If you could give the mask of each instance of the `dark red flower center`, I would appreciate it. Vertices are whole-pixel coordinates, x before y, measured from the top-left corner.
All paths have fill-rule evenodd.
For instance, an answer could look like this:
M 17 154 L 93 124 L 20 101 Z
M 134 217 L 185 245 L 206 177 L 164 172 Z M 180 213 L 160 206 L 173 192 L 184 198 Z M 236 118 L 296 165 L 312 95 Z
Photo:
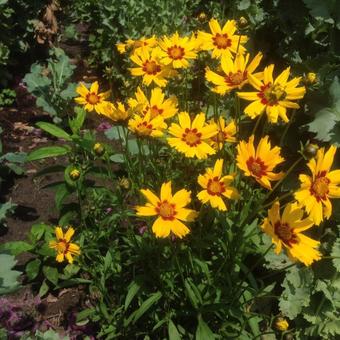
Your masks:
M 249 170 L 255 177 L 260 178 L 267 173 L 266 172 L 267 167 L 264 163 L 259 157 L 257 158 L 250 157 L 246 162 L 247 166 Z
M 225 49 L 231 46 L 232 45 L 232 41 L 231 40 L 228 36 L 227 34 L 221 34 L 217 33 L 212 39 L 213 39 L 213 44 L 219 49 Z

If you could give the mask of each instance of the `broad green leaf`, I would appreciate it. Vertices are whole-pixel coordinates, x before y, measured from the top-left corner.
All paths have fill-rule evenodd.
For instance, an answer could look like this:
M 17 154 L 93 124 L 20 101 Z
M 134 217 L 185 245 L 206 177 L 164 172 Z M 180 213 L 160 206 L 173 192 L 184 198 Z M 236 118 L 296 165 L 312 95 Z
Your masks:
M 0 254 L 0 264 L 1 262 L 0 269 L 0 295 L 5 294 L 11 293 L 19 287 L 19 283 L 17 281 L 18 278 L 21 274 L 21 272 L 11 269 L 15 266 L 16 262 L 14 256 L 7 254 Z
M 43 147 L 39 149 L 33 151 L 28 155 L 27 160 L 28 161 L 33 161 L 42 159 L 50 157 L 55 157 L 65 155 L 69 152 L 68 148 L 60 146 L 51 146 L 49 147 Z
M 12 242 L 8 242 L 2 245 L 1 247 L 2 249 L 7 250 L 13 255 L 18 255 L 24 252 L 27 252 L 33 249 L 33 246 L 30 244 L 26 242 L 22 241 L 14 241 Z
M 110 160 L 113 162 L 120 163 L 124 163 L 125 160 L 123 154 L 117 154 L 110 156 Z
M 41 239 L 44 234 L 46 230 L 50 228 L 49 226 L 43 223 L 37 223 L 32 226 L 30 233 L 30 239 L 34 242 L 35 242 Z
M 53 267 L 47 266 L 43 266 L 42 270 L 44 275 L 48 281 L 49 280 L 51 282 L 55 285 L 57 285 L 58 281 L 59 274 L 57 269 Z
M 72 139 L 70 135 L 67 132 L 53 124 L 46 122 L 38 122 L 36 125 L 41 129 L 58 138 L 61 138 L 68 141 L 72 141 Z
M 279 304 L 280 309 L 283 314 L 291 319 L 294 319 L 301 312 L 303 307 L 309 306 L 311 291 L 312 293 L 313 274 L 312 270 L 308 267 L 304 268 L 292 267 L 287 274 L 282 284 L 284 290 L 281 295 L 280 299 Z
M 28 263 L 27 264 L 25 269 L 26 273 L 27 276 L 30 281 L 36 278 L 39 273 L 41 262 L 39 259 L 34 259 L 36 260 L 33 260 Z

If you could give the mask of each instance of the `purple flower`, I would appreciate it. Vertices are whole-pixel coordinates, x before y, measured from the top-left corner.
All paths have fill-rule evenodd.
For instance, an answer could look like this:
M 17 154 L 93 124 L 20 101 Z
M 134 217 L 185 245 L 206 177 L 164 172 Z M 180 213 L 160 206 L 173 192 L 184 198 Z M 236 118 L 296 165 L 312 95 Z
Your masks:
M 99 124 L 96 130 L 99 132 L 103 132 L 111 128 L 113 126 L 109 123 L 107 122 L 103 122 Z

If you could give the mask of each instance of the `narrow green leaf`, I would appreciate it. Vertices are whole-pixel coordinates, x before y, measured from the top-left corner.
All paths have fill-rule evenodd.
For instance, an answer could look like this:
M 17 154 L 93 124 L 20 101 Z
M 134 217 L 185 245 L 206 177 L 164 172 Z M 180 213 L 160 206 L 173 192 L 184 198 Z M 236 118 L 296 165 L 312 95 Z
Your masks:
M 180 340 L 181 338 L 181 337 L 175 325 L 170 318 L 168 325 L 168 330 L 169 340 Z
M 162 296 L 162 294 L 161 292 L 157 292 L 152 294 L 151 295 L 148 299 L 143 302 L 139 309 L 138 309 L 133 313 L 132 322 L 135 323 L 154 305 Z
M 50 157 L 53 157 L 65 155 L 69 152 L 68 148 L 60 146 L 51 146 L 49 147 L 43 147 L 39 149 L 33 151 L 28 155 L 27 160 L 28 161 L 33 161 L 42 159 Z
M 201 316 L 200 314 L 198 317 L 198 325 L 196 331 L 196 340 L 211 340 L 215 339 L 215 335 L 209 327 L 204 321 Z
M 58 138 L 61 138 L 68 141 L 72 141 L 72 139 L 70 135 L 67 132 L 53 124 L 46 122 L 38 122 L 36 125 L 41 129 Z
M 46 281 L 45 279 L 40 287 L 39 292 L 39 296 L 42 297 L 49 291 L 49 287 L 46 282 Z
M 127 310 L 128 307 L 133 299 L 136 295 L 140 289 L 141 287 L 138 282 L 134 281 L 129 285 L 128 292 L 126 296 L 124 305 L 124 309 Z

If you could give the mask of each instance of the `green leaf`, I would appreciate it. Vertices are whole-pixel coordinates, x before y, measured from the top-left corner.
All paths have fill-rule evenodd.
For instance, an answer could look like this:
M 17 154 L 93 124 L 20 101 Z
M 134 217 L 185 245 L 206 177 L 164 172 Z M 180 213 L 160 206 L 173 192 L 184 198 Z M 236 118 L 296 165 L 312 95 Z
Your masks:
M 56 192 L 55 196 L 55 200 L 56 206 L 58 210 L 61 210 L 63 202 L 67 196 L 68 196 L 74 191 L 72 190 L 71 190 L 69 186 L 63 183 L 62 185 L 58 186 Z
M 104 133 L 107 138 L 111 140 L 119 140 L 119 139 L 124 137 L 124 128 L 119 126 L 113 126 L 113 127 L 105 131 Z
M 133 323 L 136 323 L 152 306 L 162 297 L 162 293 L 158 291 L 158 292 L 151 294 L 149 298 L 143 302 L 141 306 L 134 312 L 133 312 L 131 316 L 132 320 Z M 129 322 L 130 320 L 131 320 L 129 317 Z M 128 324 L 129 323 L 128 321 L 127 326 Z
M 46 281 L 45 279 L 40 287 L 39 292 L 39 296 L 42 297 L 49 291 L 49 287 L 46 282 Z
M 30 281 L 34 279 L 38 276 L 40 268 L 41 262 L 39 259 L 34 259 L 36 260 L 33 260 L 28 263 L 27 264 L 25 269 L 26 273 L 27 276 Z
M 177 329 L 175 325 L 170 318 L 168 325 L 168 330 L 169 340 L 181 340 L 181 338 L 180 334 Z
M 30 244 L 26 242 L 22 241 L 15 241 L 11 242 L 8 242 L 2 245 L 1 248 L 10 252 L 10 254 L 15 255 L 15 256 L 20 254 L 24 252 L 27 252 L 33 249 L 33 246 Z
M 110 156 L 110 160 L 113 162 L 118 163 L 124 163 L 125 160 L 123 154 L 117 154 Z
M 198 317 L 198 325 L 196 331 L 196 340 L 207 340 L 207 339 L 211 340 L 215 339 L 215 335 L 209 327 L 204 321 L 201 316 L 200 314 Z
M 11 269 L 15 266 L 16 262 L 14 256 L 7 254 L 0 254 L 0 264 L 1 262 L 0 271 L 0 295 L 5 294 L 7 294 L 14 291 L 15 290 L 19 287 L 19 283 L 17 281 L 18 278 L 21 274 L 21 272 L 13 270 Z
M 336 116 L 330 108 L 326 108 L 319 111 L 315 114 L 315 118 L 311 123 L 307 124 L 309 128 L 309 131 L 316 133 L 316 138 L 322 141 L 330 141 L 331 137 L 330 136 L 330 132 L 333 128 L 335 124 L 336 120 Z
M 78 134 L 80 130 L 84 123 L 86 116 L 86 112 L 83 108 L 75 106 L 74 111 L 76 113 L 76 117 L 73 119 L 69 119 L 69 124 L 71 129 L 74 134 Z
M 128 292 L 126 296 L 124 306 L 124 308 L 126 311 L 131 302 L 138 292 L 139 291 L 141 287 L 139 283 L 135 281 L 133 281 L 128 288 Z
M 37 223 L 32 226 L 30 233 L 30 239 L 34 242 L 35 242 L 41 239 L 44 234 L 46 230 L 50 229 L 51 228 L 47 225 L 43 223 Z
M 199 291 L 192 281 L 191 279 L 185 279 L 185 288 L 188 296 L 191 303 L 194 308 L 198 309 L 198 306 L 202 304 L 202 298 Z
M 13 213 L 17 205 L 12 203 L 11 201 L 7 201 L 9 202 L 1 203 L 0 204 L 0 223 L 4 223 L 3 222 L 6 218 L 8 214 Z
M 36 102 L 36 106 L 42 108 L 44 112 L 45 112 L 49 114 L 52 116 L 57 116 L 57 112 L 53 106 L 48 102 L 47 101 L 47 100 L 42 97 L 37 97 Z
M 70 135 L 67 132 L 53 124 L 46 122 L 38 122 L 36 125 L 41 129 L 45 131 L 53 136 L 58 137 L 56 138 L 61 138 L 68 141 L 72 141 L 72 139 Z
M 55 285 L 59 284 L 58 283 L 58 280 L 59 274 L 57 269 L 53 267 L 47 266 L 43 266 L 43 267 L 42 271 L 46 278 L 48 280 Z
M 310 301 L 310 297 L 312 290 L 313 277 L 313 273 L 311 269 L 307 267 L 305 268 L 299 268 L 296 266 L 289 270 L 282 284 L 284 290 L 281 295 L 280 299 L 279 304 L 280 309 L 283 314 L 293 320 L 302 310 L 302 308 L 308 306 Z
M 27 160 L 28 161 L 33 161 L 42 159 L 50 157 L 62 156 L 68 154 L 69 150 L 68 148 L 60 146 L 51 146 L 49 147 L 43 147 L 39 149 L 33 151 L 28 155 Z
M 332 247 L 331 256 L 334 257 L 332 260 L 334 266 L 339 273 L 340 271 L 340 238 L 337 238 Z
M 4 155 L 3 158 L 4 159 L 10 162 L 18 163 L 22 164 L 26 162 L 27 154 L 24 152 L 19 152 L 13 153 L 11 152 Z

